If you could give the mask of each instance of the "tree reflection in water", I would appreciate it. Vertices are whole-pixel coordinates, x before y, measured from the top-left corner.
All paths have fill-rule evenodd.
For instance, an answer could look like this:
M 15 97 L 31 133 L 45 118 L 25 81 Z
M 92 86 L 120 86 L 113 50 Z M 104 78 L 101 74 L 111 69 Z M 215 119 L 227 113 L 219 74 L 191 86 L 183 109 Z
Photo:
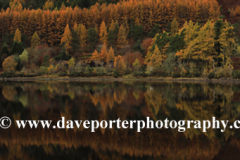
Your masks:
M 43 119 L 53 120 L 53 124 L 63 116 L 68 120 L 89 120 L 132 119 L 143 119 L 147 116 L 154 120 L 163 119 L 167 118 L 177 120 L 211 120 L 213 116 L 218 119 L 229 120 L 230 123 L 239 118 L 240 105 L 239 100 L 240 86 L 229 84 L 183 83 L 139 83 L 134 82 L 110 83 L 58 83 L 54 82 L 36 83 L 16 83 L 5 82 L 0 84 L 0 116 L 9 116 L 12 120 Z M 200 130 L 188 129 L 183 133 L 179 133 L 176 128 L 174 131 L 169 129 L 155 130 L 144 129 L 141 133 L 137 133 L 136 130 L 113 129 L 109 130 L 97 129 L 95 133 L 92 133 L 88 130 L 81 128 L 59 130 L 57 129 L 17 129 L 15 123 L 9 129 L 5 130 L 0 129 L 0 159 L 7 159 L 98 159 L 190 159 L 212 159 L 216 158 L 227 157 L 228 153 L 235 158 L 240 155 L 232 151 L 240 149 L 239 131 L 227 129 L 223 134 L 219 130 L 209 129 L 207 133 L 202 133 Z M 234 148 L 229 152 L 230 147 Z

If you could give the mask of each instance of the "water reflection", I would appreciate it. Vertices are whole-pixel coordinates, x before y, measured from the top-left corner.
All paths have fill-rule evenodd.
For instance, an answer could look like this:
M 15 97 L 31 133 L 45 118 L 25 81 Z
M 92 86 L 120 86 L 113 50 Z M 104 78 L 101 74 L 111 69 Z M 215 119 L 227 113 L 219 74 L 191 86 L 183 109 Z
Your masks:
M 143 119 L 147 116 L 154 120 L 167 118 L 177 120 L 187 120 L 191 119 L 200 120 L 208 119 L 211 120 L 213 116 L 224 120 L 229 119 L 230 123 L 239 118 L 240 106 L 240 86 L 230 84 L 184 83 L 138 83 L 134 82 L 114 83 L 56 83 L 52 82 L 40 83 L 13 83 L 5 82 L 0 84 L 0 116 L 8 116 L 13 120 L 24 119 L 50 119 L 56 122 L 62 115 L 67 119 L 96 120 L 123 119 Z M 69 130 L 39 129 L 17 129 L 14 124 L 10 129 L 6 130 L 0 129 L 0 159 L 98 159 L 188 159 L 219 159 L 230 156 L 239 159 L 240 140 L 239 131 L 227 129 L 224 133 L 214 129 L 210 129 L 205 134 L 199 130 L 187 129 L 185 133 L 180 133 L 176 130 L 142 130 L 141 134 L 133 130 L 116 129 L 108 130 L 98 129 L 94 134 L 84 128 Z

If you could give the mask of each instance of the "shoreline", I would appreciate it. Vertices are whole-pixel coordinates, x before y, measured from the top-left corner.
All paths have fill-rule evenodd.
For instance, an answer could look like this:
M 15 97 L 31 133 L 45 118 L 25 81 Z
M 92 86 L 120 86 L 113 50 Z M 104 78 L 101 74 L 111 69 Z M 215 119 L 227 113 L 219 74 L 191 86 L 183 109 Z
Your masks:
M 61 81 L 68 82 L 121 82 L 126 81 L 145 82 L 198 82 L 217 83 L 240 83 L 240 79 L 236 79 L 226 78 L 218 79 L 198 78 L 181 78 L 161 77 L 143 77 L 139 78 L 135 77 L 122 77 L 118 78 L 110 77 L 8 77 L 10 78 L 4 77 L 6 78 L 0 78 L 0 82 L 6 81 L 13 82 L 30 82 L 44 81 L 42 82 L 50 81 L 63 82 Z

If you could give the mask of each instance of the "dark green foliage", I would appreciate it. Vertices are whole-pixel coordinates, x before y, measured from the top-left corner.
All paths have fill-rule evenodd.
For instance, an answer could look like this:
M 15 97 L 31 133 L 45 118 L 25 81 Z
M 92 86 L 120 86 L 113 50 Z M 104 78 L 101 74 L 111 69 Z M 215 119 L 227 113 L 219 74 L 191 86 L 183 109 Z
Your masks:
M 211 79 L 215 77 L 215 72 L 211 72 L 210 74 L 209 72 L 208 78 Z
M 97 37 L 98 37 L 97 33 L 95 29 L 95 27 L 91 28 L 89 28 L 87 37 L 88 39 L 88 45 L 87 49 L 89 52 L 93 52 L 96 44 L 98 41 Z
M 67 61 L 72 57 L 66 53 L 65 45 L 63 45 L 60 53 L 58 56 L 57 56 L 53 58 L 57 61 L 63 60 Z
M 215 41 L 214 48 L 215 50 L 218 54 L 219 56 L 221 53 L 221 51 L 222 47 L 220 43 L 216 41 L 220 39 L 219 38 L 219 37 L 221 33 L 223 26 L 224 25 L 222 19 L 220 19 L 216 21 L 214 25 L 214 35 L 215 33 L 214 39 L 216 42 Z M 221 64 L 222 59 L 220 58 L 216 61 L 218 61 L 218 66 L 222 65 Z
M 171 33 L 171 23 L 170 21 L 166 27 L 166 32 Z
M 6 10 L 9 6 L 9 0 L 0 0 L 0 8 Z
M 113 76 L 116 78 L 120 77 L 119 76 L 119 71 L 116 69 L 114 72 Z
M 2 44 L 6 43 L 8 46 L 11 46 L 13 42 L 14 36 L 14 34 L 7 34 L 3 36 L 2 39 Z
M 21 70 L 22 66 L 20 59 L 18 54 L 14 54 L 14 58 L 17 63 L 17 65 L 16 70 L 19 71 Z
M 117 40 L 118 36 L 117 38 L 119 31 L 119 26 L 117 23 L 113 32 L 111 29 L 108 34 L 108 38 L 109 44 L 110 46 L 115 47 L 116 45 Z
M 79 41 L 76 31 L 72 30 L 72 35 L 73 39 L 72 37 L 72 44 L 71 42 L 72 46 L 71 44 L 73 51 L 77 51 L 77 50 L 79 46 Z
M 6 57 L 7 59 L 8 55 L 6 54 L 1 54 L 1 55 L 0 59 L 1 57 L 0 62 L 0 68 L 2 68 L 2 64 L 4 61 Z
M 8 46 L 6 43 L 2 46 L 1 53 L 1 55 L 5 54 L 9 55 L 9 51 Z
M 134 34 L 133 39 L 136 41 L 140 39 L 141 41 L 143 39 L 143 35 L 144 29 L 142 25 L 136 25 L 134 28 Z
M 185 29 L 179 34 L 181 35 L 177 34 L 172 38 L 171 39 L 169 44 L 169 48 L 167 50 L 168 53 L 172 52 L 177 53 L 175 52 L 179 51 L 184 48 L 185 44 L 184 40 L 185 34 Z
M 233 78 L 238 79 L 240 79 L 240 70 L 235 70 L 232 72 Z
M 159 24 L 156 24 L 151 30 L 151 31 L 148 35 L 149 37 L 154 38 L 154 37 L 157 33 L 161 33 L 160 32 Z
M 24 48 L 21 42 L 19 42 L 15 41 L 14 43 L 13 41 L 12 47 L 10 51 L 10 55 L 16 54 L 20 54 L 18 55 L 22 54 L 22 53 L 24 49 Z
M 138 39 L 142 40 L 143 36 L 144 29 L 142 25 L 135 25 L 134 20 L 131 20 L 130 27 L 128 35 L 128 38 L 133 38 L 136 42 Z
M 173 78 L 179 78 L 181 76 L 180 73 L 181 72 L 173 72 L 172 77 Z
M 127 37 L 130 38 L 128 39 L 134 38 L 134 34 L 135 24 L 133 19 L 131 19 L 129 32 Z
M 49 55 L 48 54 L 44 56 L 43 59 L 42 66 L 49 67 Z
M 141 44 L 141 40 L 139 39 L 135 45 L 134 44 L 133 48 L 135 51 L 139 51 L 143 56 L 144 54 L 145 50 L 143 49 Z
M 173 39 L 165 32 L 163 34 L 159 34 L 156 38 L 156 43 L 160 51 L 161 53 L 162 51 L 163 50 L 165 45 L 171 41 L 169 40 Z M 152 49 L 153 51 L 155 48 L 155 44 Z

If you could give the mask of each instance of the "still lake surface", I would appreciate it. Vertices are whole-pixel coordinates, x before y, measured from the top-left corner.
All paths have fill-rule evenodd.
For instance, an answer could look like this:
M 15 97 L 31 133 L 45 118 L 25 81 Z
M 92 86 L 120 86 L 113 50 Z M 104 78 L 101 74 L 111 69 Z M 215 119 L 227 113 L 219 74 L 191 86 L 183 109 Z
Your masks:
M 38 120 L 43 119 L 57 121 L 63 116 L 68 120 L 115 120 L 119 118 L 122 120 L 146 120 L 147 115 L 153 120 L 163 120 L 167 118 L 171 120 L 211 120 L 213 116 L 220 120 L 227 120 L 231 123 L 240 118 L 240 85 L 230 84 L 197 83 L 159 82 L 155 83 L 141 82 L 80 82 L 76 83 L 54 82 L 0 82 L 0 117 L 7 116 L 13 120 Z M 0 129 L 0 159 L 22 159 L 26 160 L 30 159 L 45 160 L 74 159 L 93 160 L 98 159 L 107 160 L 115 159 L 119 160 L 128 159 L 183 159 L 187 160 L 200 159 L 240 159 L 240 132 L 236 129 L 228 129 L 223 133 L 215 129 L 209 129 L 205 134 L 201 130 L 187 129 L 184 133 L 180 133 L 175 129 L 146 129 L 137 134 L 136 129 L 97 129 L 95 133 L 91 133 L 89 129 L 56 129 L 17 129 L 16 124 L 13 123 L 11 127 L 6 130 Z

